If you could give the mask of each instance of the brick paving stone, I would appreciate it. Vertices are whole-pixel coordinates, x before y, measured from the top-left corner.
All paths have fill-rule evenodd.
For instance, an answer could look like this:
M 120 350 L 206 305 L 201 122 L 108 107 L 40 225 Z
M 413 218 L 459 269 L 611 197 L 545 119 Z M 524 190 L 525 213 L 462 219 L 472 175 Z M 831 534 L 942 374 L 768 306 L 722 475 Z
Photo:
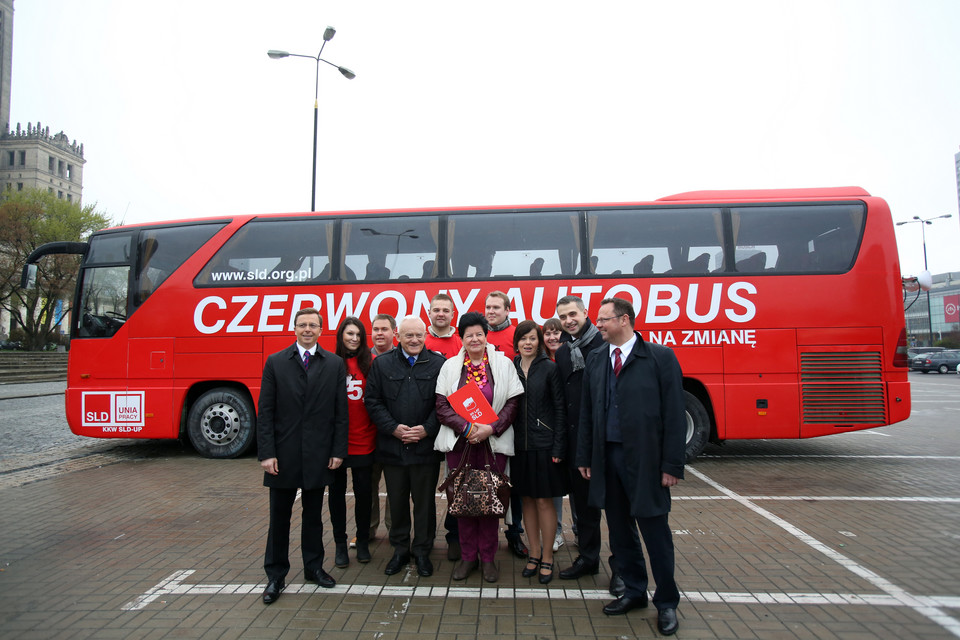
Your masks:
M 120 609 L 181 569 L 195 570 L 182 584 L 263 584 L 262 556 L 266 525 L 266 498 L 254 460 L 206 461 L 168 447 L 137 455 L 104 454 L 98 465 L 38 477 L 30 483 L 0 486 L 6 512 L 0 532 L 0 626 L 17 637 L 232 638 L 372 638 L 465 638 L 494 637 L 583 638 L 655 637 L 656 613 L 651 609 L 612 619 L 600 610 L 608 600 L 506 599 L 339 594 L 321 590 L 286 594 L 270 608 L 261 604 L 259 591 L 237 595 L 163 594 L 138 612 Z M 670 521 L 676 535 L 678 579 L 681 589 L 742 593 L 772 592 L 882 594 L 878 589 L 743 506 L 731 501 L 677 501 Z M 942 546 L 943 530 L 955 529 L 957 507 L 922 503 L 831 503 L 827 501 L 756 501 L 761 506 L 904 589 L 918 595 L 958 596 L 960 587 L 958 550 Z M 943 638 L 946 630 L 907 607 L 858 605 L 783 605 L 682 601 L 680 637 L 837 638 L 876 637 Z M 477 575 L 461 584 L 452 582 L 442 539 L 432 556 L 437 570 L 432 578 L 382 575 L 391 551 L 382 538 L 371 563 L 332 571 L 339 583 L 400 587 L 486 588 Z M 697 467 L 742 495 L 762 490 L 750 473 L 777 474 L 775 461 L 751 469 L 711 462 Z M 522 565 L 500 548 L 501 588 L 534 589 L 540 586 L 518 576 Z M 543 593 L 570 588 L 605 590 L 610 579 L 606 566 L 600 575 L 577 581 L 554 581 Z M 299 552 L 299 518 L 293 517 L 290 586 L 303 584 Z M 677 493 L 689 496 L 716 494 L 707 484 L 688 478 Z M 558 567 L 569 566 L 577 552 L 569 542 L 557 555 Z M 837 478 L 812 483 L 810 491 L 826 494 Z M 795 491 L 795 480 L 774 485 L 765 493 Z M 869 482 L 883 484 L 892 471 L 880 468 Z M 935 492 L 933 484 L 924 480 L 910 490 Z M 849 476 L 852 463 L 832 465 Z M 956 481 L 952 492 L 940 490 L 940 495 L 960 495 Z M 831 465 L 821 465 L 818 472 L 831 474 Z M 326 532 L 327 552 L 332 553 L 329 528 Z

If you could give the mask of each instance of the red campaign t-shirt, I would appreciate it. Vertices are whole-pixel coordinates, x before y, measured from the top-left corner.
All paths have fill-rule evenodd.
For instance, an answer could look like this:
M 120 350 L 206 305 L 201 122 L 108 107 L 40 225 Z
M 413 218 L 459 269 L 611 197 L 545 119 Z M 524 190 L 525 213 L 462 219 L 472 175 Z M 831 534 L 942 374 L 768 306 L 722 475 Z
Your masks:
M 450 359 L 459 353 L 462 347 L 462 343 L 460 337 L 456 332 L 452 332 L 449 337 L 440 338 L 433 335 L 428 332 L 425 338 L 425 347 L 430 350 L 441 353 L 446 359 Z
M 345 362 L 347 367 L 347 388 L 349 421 L 348 444 L 348 455 L 364 455 L 372 453 L 375 449 L 377 432 L 375 426 L 370 419 L 363 402 L 363 397 L 366 385 L 366 378 L 360 369 L 356 358 L 346 358 Z
M 513 345 L 514 335 L 517 326 L 511 325 L 500 331 L 489 331 L 487 335 L 487 342 L 506 355 L 511 361 L 517 355 Z

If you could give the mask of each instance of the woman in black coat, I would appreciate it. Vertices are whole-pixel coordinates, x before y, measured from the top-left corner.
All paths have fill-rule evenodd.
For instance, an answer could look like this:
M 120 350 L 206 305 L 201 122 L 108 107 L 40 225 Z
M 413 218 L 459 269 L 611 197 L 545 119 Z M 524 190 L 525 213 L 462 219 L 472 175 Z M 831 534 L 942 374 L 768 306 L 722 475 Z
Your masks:
M 556 364 L 546 355 L 543 333 L 535 322 L 529 320 L 519 323 L 514 335 L 514 347 L 519 355 L 513 360 L 525 392 L 520 398 L 520 404 L 514 423 L 514 441 L 516 453 L 512 461 L 511 476 L 517 494 L 522 497 L 523 517 L 528 535 L 529 557 L 522 575 L 529 578 L 538 573 L 539 583 L 546 584 L 553 579 L 553 544 L 555 536 L 557 517 L 553 499 L 568 492 L 566 471 L 561 463 L 566 451 L 566 419 L 563 386 Z

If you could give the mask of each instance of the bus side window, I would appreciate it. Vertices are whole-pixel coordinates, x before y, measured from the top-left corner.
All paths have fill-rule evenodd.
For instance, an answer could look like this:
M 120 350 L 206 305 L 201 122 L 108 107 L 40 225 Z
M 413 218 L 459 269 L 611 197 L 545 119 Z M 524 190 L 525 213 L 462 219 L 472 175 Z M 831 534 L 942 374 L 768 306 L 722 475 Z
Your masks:
M 812 204 L 808 205 L 795 205 L 743 207 L 731 210 L 736 248 L 736 271 L 747 273 L 777 272 L 782 273 L 833 273 L 846 271 L 851 267 L 856 256 L 857 245 L 863 226 L 863 204 L 830 205 Z
M 574 274 L 579 266 L 579 213 L 568 211 L 527 211 L 522 213 L 502 212 L 451 216 L 449 225 L 451 269 L 454 278 L 541 278 Z
M 599 210 L 588 213 L 587 227 L 590 231 L 589 245 L 591 249 L 591 273 L 602 275 L 704 274 L 710 271 L 712 256 L 717 256 L 717 264 L 722 265 L 723 252 L 721 214 L 718 208 L 662 209 L 661 208 Z
M 225 225 L 222 224 L 191 224 L 180 226 L 142 230 L 137 244 L 136 281 L 133 298 L 133 305 L 137 307 L 144 303 L 164 281 L 217 232 Z
M 428 270 L 426 264 L 435 265 L 437 256 L 437 239 L 439 231 L 439 219 L 435 215 L 388 217 L 360 217 L 345 219 L 342 224 L 341 235 L 342 257 L 341 280 L 356 280 L 358 275 L 363 281 L 384 281 L 394 279 L 424 279 L 433 271 L 432 267 Z
M 306 218 L 293 220 L 287 219 L 252 220 L 234 233 L 200 271 L 194 281 L 195 286 L 242 287 L 271 285 L 276 286 L 294 283 L 325 282 L 331 279 L 332 243 L 335 221 L 331 219 Z

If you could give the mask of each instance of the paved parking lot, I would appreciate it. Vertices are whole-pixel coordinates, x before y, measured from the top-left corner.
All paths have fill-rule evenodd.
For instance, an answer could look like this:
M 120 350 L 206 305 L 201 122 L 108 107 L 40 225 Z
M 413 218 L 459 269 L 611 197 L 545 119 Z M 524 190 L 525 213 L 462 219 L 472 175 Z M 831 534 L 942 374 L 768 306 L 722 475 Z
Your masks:
M 0 495 L 4 506 L 0 534 L 0 635 L 15 638 L 304 638 L 389 640 L 396 638 L 655 638 L 656 614 L 652 609 L 614 618 L 603 615 L 609 572 L 575 582 L 556 580 L 547 587 L 519 576 L 523 563 L 500 549 L 501 581 L 492 588 L 475 575 L 462 583 L 452 581 L 441 530 L 433 556 L 436 572 L 426 579 L 411 571 L 388 577 L 382 571 L 391 554 L 382 527 L 369 564 L 329 570 L 339 583 L 327 591 L 304 581 L 295 544 L 286 593 L 270 608 L 261 604 L 262 556 L 267 524 L 267 495 L 256 460 L 206 461 L 175 442 L 86 441 L 83 448 L 63 444 L 0 457 Z M 883 429 L 802 441 L 744 441 L 709 448 L 677 489 L 671 523 L 676 532 L 678 584 L 682 590 L 679 638 L 940 638 L 960 635 L 960 376 L 912 374 L 914 413 L 908 422 Z M 566 544 L 556 555 L 561 568 L 577 556 L 566 507 Z M 13 415 L 8 400 L 0 400 L 0 416 Z M 60 405 L 62 397 L 50 396 L 34 401 Z

